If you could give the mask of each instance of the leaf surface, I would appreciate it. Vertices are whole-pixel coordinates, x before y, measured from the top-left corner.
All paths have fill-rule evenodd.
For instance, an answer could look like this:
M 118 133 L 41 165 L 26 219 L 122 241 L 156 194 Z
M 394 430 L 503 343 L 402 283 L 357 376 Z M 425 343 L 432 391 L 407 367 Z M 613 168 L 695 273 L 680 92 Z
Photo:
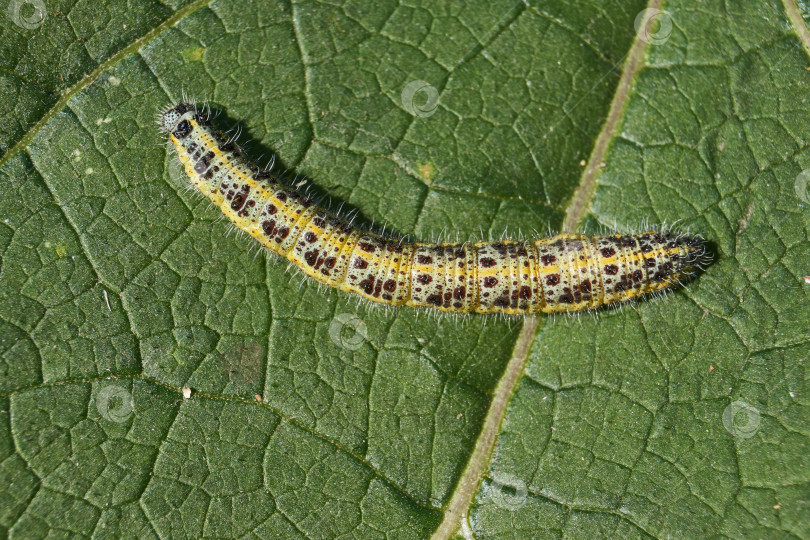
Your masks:
M 0 217 L 0 528 L 10 536 L 82 535 L 418 538 L 437 537 L 809 537 L 808 400 L 810 214 L 804 170 L 810 169 L 806 13 L 790 1 L 641 3 L 637 1 L 429 3 L 152 2 L 140 0 L 123 9 L 113 2 L 48 2 L 40 26 L 31 11 L 8 9 L 0 35 Z M 155 112 L 186 94 L 212 104 L 221 128 L 237 128 L 253 159 L 276 155 L 276 169 L 358 213 L 358 222 L 425 239 L 609 228 L 637 231 L 646 223 L 673 223 L 709 239 L 717 259 L 698 280 L 674 293 L 617 311 L 533 320 L 431 317 L 411 310 L 374 309 L 303 279 L 232 231 L 217 209 L 194 193 L 156 128 Z M 643 9 L 665 10 L 635 32 Z M 402 94 L 414 82 L 413 101 Z

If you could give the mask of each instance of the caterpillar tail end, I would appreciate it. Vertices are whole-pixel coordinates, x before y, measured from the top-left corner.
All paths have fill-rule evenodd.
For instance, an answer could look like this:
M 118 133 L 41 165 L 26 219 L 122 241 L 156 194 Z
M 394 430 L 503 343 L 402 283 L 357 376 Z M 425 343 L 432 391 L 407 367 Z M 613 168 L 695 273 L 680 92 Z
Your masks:
M 677 241 L 685 253 L 682 259 L 682 263 L 683 272 L 688 275 L 695 275 L 706 268 L 712 262 L 713 258 L 712 254 L 703 238 L 699 236 L 682 236 Z
M 685 235 L 671 235 L 666 244 L 666 254 L 663 259 L 663 264 L 659 265 L 651 274 L 654 290 L 658 288 L 666 288 L 684 284 L 696 278 L 712 261 L 713 257 L 707 242 L 700 235 Z

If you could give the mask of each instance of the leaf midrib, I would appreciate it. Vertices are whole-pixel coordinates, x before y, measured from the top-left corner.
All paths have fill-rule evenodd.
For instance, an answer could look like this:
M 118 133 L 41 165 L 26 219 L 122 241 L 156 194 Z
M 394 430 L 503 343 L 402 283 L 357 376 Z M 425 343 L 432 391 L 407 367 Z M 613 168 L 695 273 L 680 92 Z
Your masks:
M 464 527 L 473 498 L 483 478 L 485 467 L 489 464 L 494 446 L 508 404 L 522 373 L 539 326 L 539 319 L 535 316 L 526 318 L 517 339 L 513 354 L 501 379 L 496 386 L 492 401 L 473 452 L 445 510 L 445 518 L 432 536 L 432 540 L 441 540 L 449 538 L 461 530 L 467 539 L 470 527 Z M 648 45 L 636 35 L 628 53 L 605 123 L 595 141 L 593 150 L 578 185 L 566 210 L 562 232 L 572 233 L 577 230 L 589 207 L 594 195 L 601 166 L 614 136 L 616 128 L 623 117 L 625 106 L 632 90 L 632 83 L 643 67 Z M 806 53 L 810 56 L 810 33 L 795 0 L 782 0 L 787 16 L 798 39 Z M 666 0 L 650 0 L 646 8 L 661 9 Z M 647 19 L 639 26 L 646 27 Z
M 497 385 L 481 431 L 467 465 L 445 510 L 444 520 L 432 537 L 433 540 L 447 540 L 459 530 L 461 523 L 469 513 L 470 506 L 487 469 L 508 404 L 521 377 L 540 324 L 540 319 L 534 315 L 526 318 L 516 341 L 512 356 L 500 380 Z M 649 45 L 636 34 L 627 54 L 617 64 L 624 64 L 606 119 L 594 143 L 593 149 L 578 185 L 567 208 L 561 232 L 572 233 L 576 231 L 589 207 L 595 191 L 598 175 L 616 129 L 623 117 L 627 100 L 631 93 L 633 81 L 644 66 L 644 59 Z M 660 10 L 666 0 L 650 0 L 646 9 Z M 647 11 L 647 18 L 640 24 L 643 29 L 653 12 Z

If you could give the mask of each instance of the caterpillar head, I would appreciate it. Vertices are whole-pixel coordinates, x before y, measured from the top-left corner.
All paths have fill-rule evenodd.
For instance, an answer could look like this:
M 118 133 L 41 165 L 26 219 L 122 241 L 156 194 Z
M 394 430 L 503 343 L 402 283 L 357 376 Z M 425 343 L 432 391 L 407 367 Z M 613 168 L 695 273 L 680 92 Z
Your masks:
M 199 125 L 208 125 L 210 116 L 207 107 L 203 107 L 201 111 L 194 105 L 185 102 L 181 102 L 168 108 L 159 117 L 158 122 L 161 130 L 173 136 L 178 139 L 183 139 L 191 132 L 191 125 L 188 121 L 192 119 Z
M 170 107 L 161 114 L 158 120 L 161 130 L 167 133 L 172 133 L 177 129 L 178 125 L 186 114 L 194 110 L 192 106 L 187 103 L 182 102 Z

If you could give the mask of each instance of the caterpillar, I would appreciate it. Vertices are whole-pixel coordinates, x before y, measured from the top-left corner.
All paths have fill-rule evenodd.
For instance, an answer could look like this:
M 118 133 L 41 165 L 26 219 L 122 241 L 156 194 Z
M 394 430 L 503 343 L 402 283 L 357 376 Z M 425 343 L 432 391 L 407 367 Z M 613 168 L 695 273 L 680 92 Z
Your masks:
M 210 114 L 182 101 L 165 109 L 159 117 L 160 128 L 167 134 L 194 187 L 213 202 L 238 227 L 276 255 L 287 258 L 305 274 L 320 282 L 383 304 L 431 308 L 453 313 L 480 313 L 525 314 L 588 310 L 626 301 L 647 293 L 669 289 L 695 274 L 708 256 L 700 237 L 653 231 L 632 235 L 598 235 L 565 234 L 528 241 L 491 241 L 444 243 L 409 242 L 376 234 L 354 226 L 350 221 L 329 210 L 249 161 L 240 147 L 210 124 Z

